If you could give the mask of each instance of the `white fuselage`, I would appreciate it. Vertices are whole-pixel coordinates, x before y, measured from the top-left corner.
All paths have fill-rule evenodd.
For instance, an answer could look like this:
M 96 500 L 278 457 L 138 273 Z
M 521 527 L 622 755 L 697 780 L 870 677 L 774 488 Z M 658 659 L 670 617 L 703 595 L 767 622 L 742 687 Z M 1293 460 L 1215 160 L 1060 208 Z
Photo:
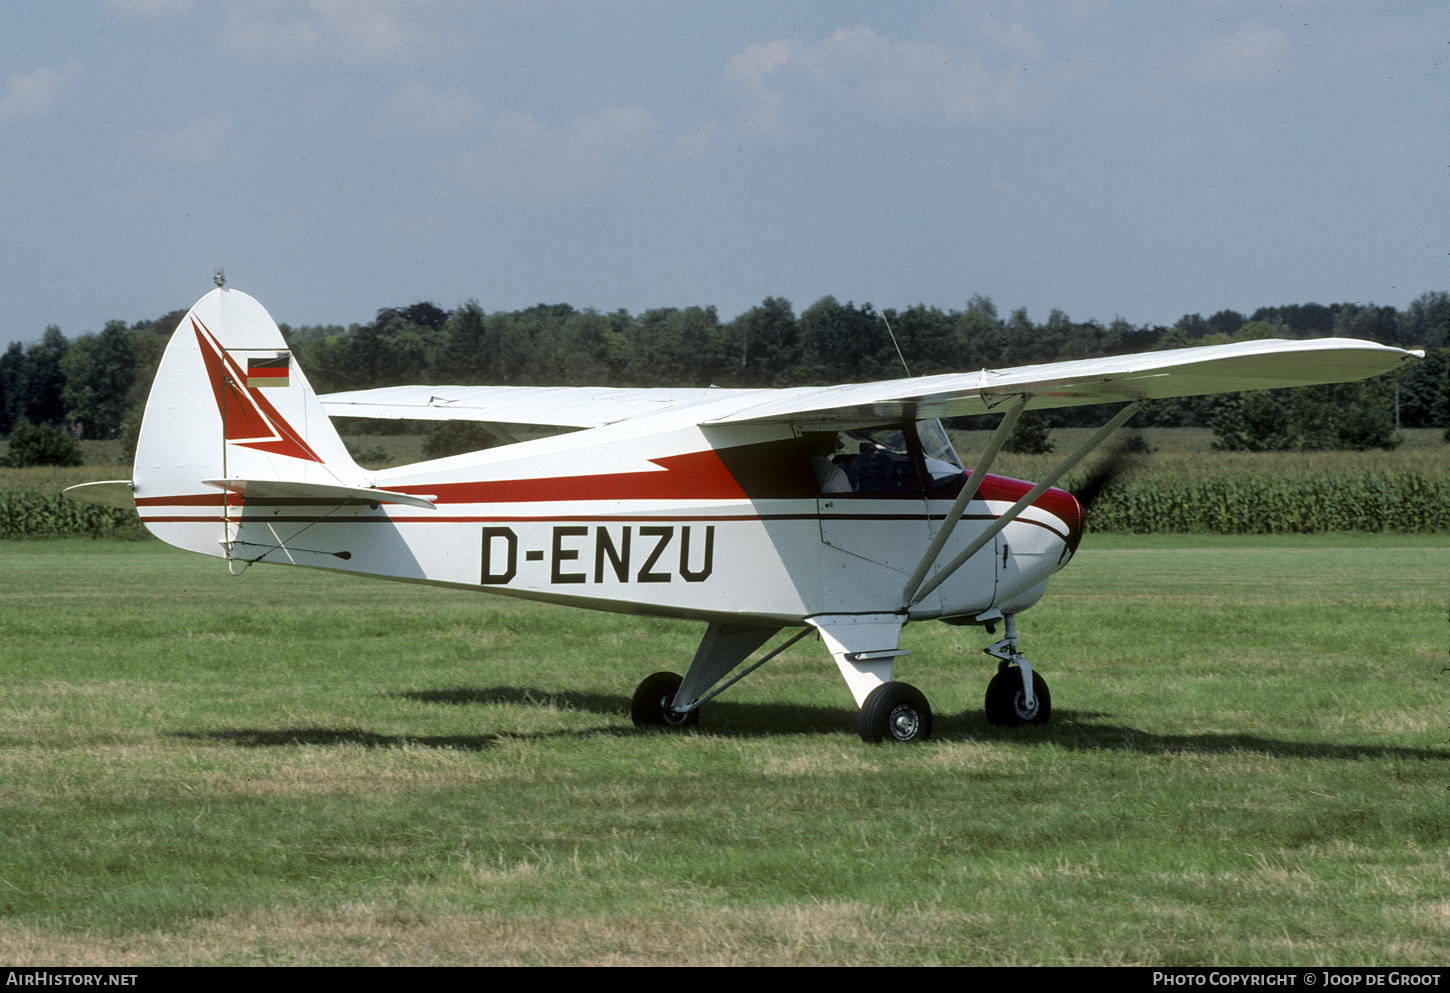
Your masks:
M 302 565 L 610 610 L 693 618 L 798 624 L 815 615 L 891 612 L 904 608 L 904 587 L 965 478 L 923 491 L 882 493 L 820 492 L 801 433 L 786 425 L 686 426 L 658 432 L 639 420 L 375 473 L 374 484 L 382 489 L 427 497 L 437 509 L 357 502 L 322 509 L 289 499 L 247 499 L 218 491 L 139 497 L 143 521 L 172 544 L 237 560 Z M 1022 609 L 1040 598 L 1047 577 L 1067 562 L 1081 535 L 1081 510 L 1069 494 L 1051 489 L 938 589 L 909 609 L 908 618 L 965 617 Z M 939 557 L 944 563 L 1024 493 L 1029 485 L 989 475 Z

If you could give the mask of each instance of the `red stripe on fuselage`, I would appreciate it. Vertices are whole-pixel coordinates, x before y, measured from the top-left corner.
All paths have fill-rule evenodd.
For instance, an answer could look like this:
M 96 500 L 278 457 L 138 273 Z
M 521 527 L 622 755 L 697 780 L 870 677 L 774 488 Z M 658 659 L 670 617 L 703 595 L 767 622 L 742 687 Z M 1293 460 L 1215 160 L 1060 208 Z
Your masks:
M 436 497 L 435 504 L 545 503 L 609 500 L 622 501 L 669 500 L 738 500 L 749 499 L 713 449 L 649 460 L 661 470 L 523 479 L 424 484 L 383 488 L 395 492 Z
M 538 478 L 470 481 L 381 487 L 382 491 L 434 496 L 436 504 L 477 504 L 552 503 L 607 500 L 622 501 L 670 500 L 741 500 L 750 499 L 712 450 L 650 460 L 664 470 Z M 206 493 L 136 498 L 136 506 L 217 506 L 225 502 L 236 506 L 246 502 L 241 494 Z M 1014 504 L 1033 487 L 1034 483 L 988 474 L 977 492 L 978 499 Z M 1082 516 L 1079 503 L 1069 492 L 1050 487 L 1033 505 L 1052 514 L 1070 526 Z M 833 499 L 851 500 L 851 494 L 832 494 Z M 914 501 L 912 494 L 899 494 L 899 498 Z
M 387 491 L 427 496 L 439 505 L 552 504 L 603 501 L 630 503 L 657 501 L 750 501 L 799 498 L 815 499 L 814 486 L 795 477 L 809 473 L 803 454 L 787 445 L 772 443 L 719 450 L 708 449 L 650 460 L 657 470 L 519 479 L 481 480 L 380 487 Z M 1075 549 L 1082 534 L 1082 509 L 1075 497 L 1064 489 L 1048 488 L 1032 505 L 1063 522 L 1070 546 Z M 1035 483 L 988 474 L 977 492 L 977 500 L 1013 504 L 1033 488 Z M 249 503 L 240 493 L 137 498 L 137 507 L 245 505 Z M 920 503 L 921 493 L 902 493 L 855 497 L 851 494 L 831 494 L 832 499 L 844 502 L 859 500 L 861 510 L 883 508 L 882 504 Z M 961 486 L 949 483 L 928 496 L 932 502 L 954 499 Z M 442 521 L 441 517 L 428 516 L 396 518 L 400 522 Z M 750 482 L 743 486 L 737 471 L 743 465 Z M 284 506 L 287 502 L 269 498 L 268 505 Z M 750 458 L 754 448 L 763 459 Z

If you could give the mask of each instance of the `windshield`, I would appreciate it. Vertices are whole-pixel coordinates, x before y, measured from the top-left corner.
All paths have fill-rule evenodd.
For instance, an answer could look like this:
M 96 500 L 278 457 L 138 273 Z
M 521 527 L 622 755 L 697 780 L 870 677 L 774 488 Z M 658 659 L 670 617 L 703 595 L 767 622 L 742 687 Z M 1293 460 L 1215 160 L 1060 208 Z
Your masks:
M 960 476 L 964 469 L 939 419 L 917 421 L 916 426 L 925 462 L 926 469 L 933 487 L 952 480 Z

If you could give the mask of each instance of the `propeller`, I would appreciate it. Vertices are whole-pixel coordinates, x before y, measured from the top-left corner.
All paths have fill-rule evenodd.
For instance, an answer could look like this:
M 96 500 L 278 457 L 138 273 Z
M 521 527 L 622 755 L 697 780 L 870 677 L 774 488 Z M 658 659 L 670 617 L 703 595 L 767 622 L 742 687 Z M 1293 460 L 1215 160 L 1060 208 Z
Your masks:
M 1087 477 L 1078 487 L 1074 495 L 1086 512 L 1105 490 L 1115 482 L 1139 468 L 1147 455 L 1153 451 L 1137 431 L 1127 433 L 1108 448 L 1101 459 L 1093 465 Z

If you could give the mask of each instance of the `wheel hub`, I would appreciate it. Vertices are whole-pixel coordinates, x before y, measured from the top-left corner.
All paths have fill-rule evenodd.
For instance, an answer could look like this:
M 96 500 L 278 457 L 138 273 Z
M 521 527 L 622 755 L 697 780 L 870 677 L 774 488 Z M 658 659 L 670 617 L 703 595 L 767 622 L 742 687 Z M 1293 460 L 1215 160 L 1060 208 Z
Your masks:
M 661 697 L 660 704 L 661 715 L 665 723 L 671 726 L 681 726 L 688 720 L 688 713 L 675 710 L 672 705 L 674 696 L 670 694 Z
M 901 704 L 892 710 L 888 721 L 888 725 L 893 736 L 899 741 L 908 741 L 916 735 L 920 725 L 920 715 L 914 708 L 907 704 Z

